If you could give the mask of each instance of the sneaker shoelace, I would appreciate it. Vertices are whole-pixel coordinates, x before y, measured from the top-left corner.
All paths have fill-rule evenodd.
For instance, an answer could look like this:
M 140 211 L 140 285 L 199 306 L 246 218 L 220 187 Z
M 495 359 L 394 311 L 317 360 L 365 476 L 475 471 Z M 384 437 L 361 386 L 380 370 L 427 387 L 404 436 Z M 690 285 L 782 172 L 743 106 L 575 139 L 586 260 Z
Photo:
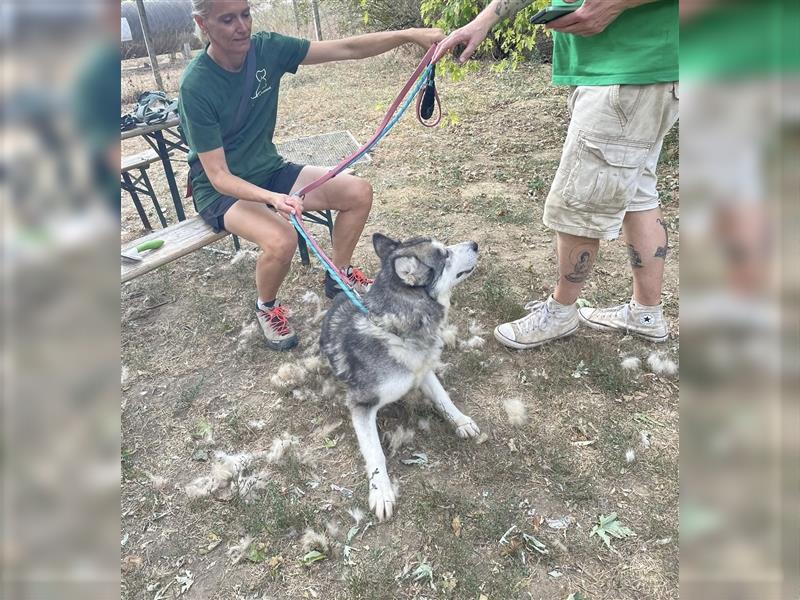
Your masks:
M 354 285 L 368 286 L 372 284 L 375 280 L 368 278 L 359 268 L 352 267 L 350 275 L 344 274 L 344 278 L 346 279 L 351 286 Z
M 543 327 L 549 320 L 551 314 L 547 306 L 546 301 L 533 301 L 526 304 L 524 308 L 529 311 L 528 315 L 517 322 L 521 331 L 526 334 Z
M 259 312 L 266 318 L 268 324 L 278 335 L 283 336 L 288 335 L 290 332 L 287 320 L 287 310 L 283 305 L 278 305 L 267 311 L 260 310 Z

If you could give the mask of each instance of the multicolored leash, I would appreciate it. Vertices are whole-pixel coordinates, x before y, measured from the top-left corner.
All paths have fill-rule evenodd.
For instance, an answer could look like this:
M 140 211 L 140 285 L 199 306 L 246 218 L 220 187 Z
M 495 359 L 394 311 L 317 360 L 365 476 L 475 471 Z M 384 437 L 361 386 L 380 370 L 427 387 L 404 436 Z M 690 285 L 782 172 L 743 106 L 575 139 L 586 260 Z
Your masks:
M 308 193 L 324 184 L 358 160 L 380 141 L 397 122 L 416 96 L 420 96 L 417 103 L 418 118 L 426 126 L 435 126 L 440 121 L 441 109 L 434 82 L 435 68 L 432 58 L 438 44 L 434 44 L 428 51 L 389 108 L 381 123 L 369 141 L 326 173 L 293 194 L 302 198 Z M 341 273 L 304 227 L 301 220 L 295 215 L 291 215 L 289 220 L 354 306 L 363 313 L 368 313 L 358 293 L 342 280 Z M 439 106 L 439 116 L 433 124 L 425 122 L 433 113 L 433 103 Z M 420 90 L 424 85 L 426 89 L 421 95 Z

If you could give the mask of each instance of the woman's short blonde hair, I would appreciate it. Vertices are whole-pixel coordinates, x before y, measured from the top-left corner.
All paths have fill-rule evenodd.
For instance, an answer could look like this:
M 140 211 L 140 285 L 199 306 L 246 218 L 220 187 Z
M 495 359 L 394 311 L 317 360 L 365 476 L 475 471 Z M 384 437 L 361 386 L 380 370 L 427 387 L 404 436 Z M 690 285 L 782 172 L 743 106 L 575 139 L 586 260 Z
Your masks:
M 209 15 L 213 0 L 192 0 L 192 16 L 198 16 L 204 19 Z M 195 21 L 195 33 L 199 39 L 205 42 L 208 41 L 206 36 L 197 23 Z

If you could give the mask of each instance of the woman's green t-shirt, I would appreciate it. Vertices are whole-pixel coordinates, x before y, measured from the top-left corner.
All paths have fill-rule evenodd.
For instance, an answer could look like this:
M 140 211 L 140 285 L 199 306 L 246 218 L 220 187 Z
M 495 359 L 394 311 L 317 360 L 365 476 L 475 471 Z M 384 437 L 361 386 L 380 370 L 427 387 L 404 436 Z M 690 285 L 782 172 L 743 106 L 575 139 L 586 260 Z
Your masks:
M 245 124 L 225 152 L 227 165 L 231 173 L 248 181 L 262 180 L 282 166 L 284 161 L 277 152 L 273 140 L 276 121 L 280 79 L 286 73 L 295 73 L 308 51 L 310 41 L 267 32 L 259 32 L 252 36 L 251 43 L 255 45 L 256 70 Z M 189 161 L 194 160 L 198 152 L 206 152 L 222 147 L 223 136 L 231 129 L 244 87 L 245 69 L 235 72 L 228 71 L 219 66 L 203 50 L 187 67 L 181 79 L 179 95 L 179 111 L 181 126 L 190 148 Z M 211 185 L 204 172 L 193 179 L 192 186 L 196 210 L 201 211 L 221 195 Z

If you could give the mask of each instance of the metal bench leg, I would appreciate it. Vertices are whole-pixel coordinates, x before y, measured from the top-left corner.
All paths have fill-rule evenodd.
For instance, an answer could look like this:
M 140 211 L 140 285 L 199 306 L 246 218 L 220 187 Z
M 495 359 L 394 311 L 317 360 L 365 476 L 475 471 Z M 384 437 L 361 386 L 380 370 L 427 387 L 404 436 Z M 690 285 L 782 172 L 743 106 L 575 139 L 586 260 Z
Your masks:
M 167 222 L 161 208 L 146 171 L 147 167 L 144 167 L 139 170 L 141 171 L 140 180 L 145 185 L 152 200 L 156 212 L 162 227 L 167 228 Z
M 122 173 L 122 177 L 126 185 L 125 189 L 130 193 L 132 200 L 145 229 L 152 230 L 152 227 L 139 199 L 139 198 L 129 174 L 127 173 Z
M 324 211 L 326 216 L 327 222 L 327 226 L 329 230 L 329 236 L 332 242 L 333 229 L 334 223 L 332 216 L 331 209 L 330 211 L 329 209 Z
M 308 250 L 305 241 L 298 232 L 298 250 L 300 254 L 301 259 L 301 263 L 305 266 L 310 265 Z

